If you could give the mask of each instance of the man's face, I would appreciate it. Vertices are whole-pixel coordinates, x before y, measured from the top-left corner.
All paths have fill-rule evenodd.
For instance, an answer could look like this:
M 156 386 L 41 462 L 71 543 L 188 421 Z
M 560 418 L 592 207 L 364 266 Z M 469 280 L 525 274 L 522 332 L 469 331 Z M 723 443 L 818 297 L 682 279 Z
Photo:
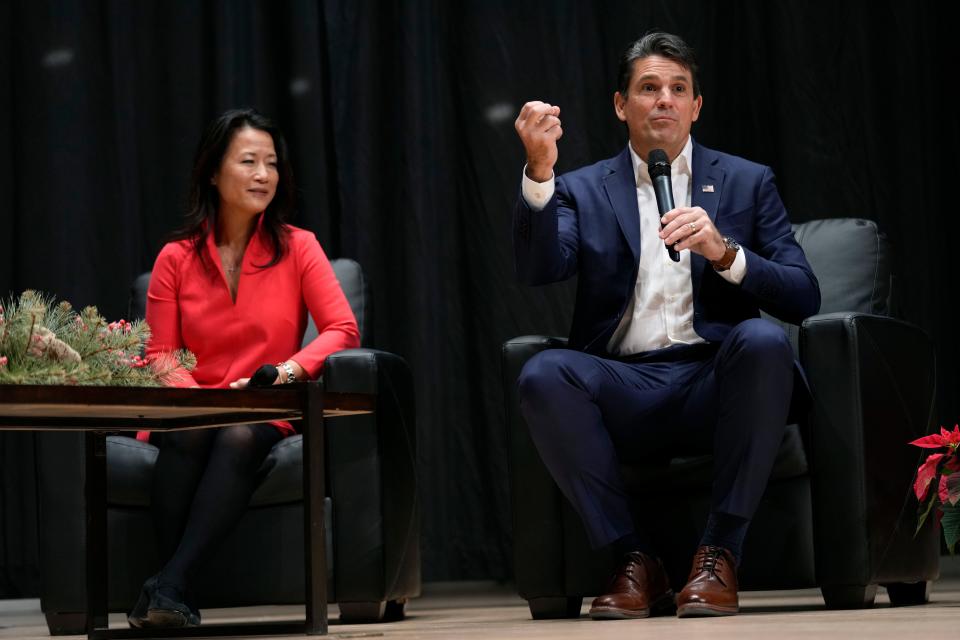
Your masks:
M 636 153 L 646 162 L 650 150 L 658 148 L 665 150 L 672 161 L 682 150 L 690 133 L 692 123 L 697 120 L 702 103 L 702 96 L 693 97 L 693 83 L 690 71 L 678 62 L 656 55 L 634 61 L 632 77 L 626 95 L 622 95 L 619 91 L 614 94 L 614 104 L 617 117 L 627 124 L 631 143 Z

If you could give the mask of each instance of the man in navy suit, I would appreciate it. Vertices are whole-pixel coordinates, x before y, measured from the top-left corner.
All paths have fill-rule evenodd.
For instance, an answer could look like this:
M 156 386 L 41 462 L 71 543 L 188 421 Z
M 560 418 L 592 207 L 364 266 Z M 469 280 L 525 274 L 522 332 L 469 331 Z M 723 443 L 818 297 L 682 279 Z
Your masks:
M 593 547 L 612 545 L 621 560 L 606 594 L 596 597 L 589 612 L 593 618 L 637 618 L 675 610 L 680 617 L 738 613 L 737 570 L 744 536 L 765 487 L 784 432 L 794 381 L 794 356 L 786 335 L 777 325 L 760 318 L 760 309 L 794 324 L 819 311 L 820 295 L 817 281 L 795 237 L 769 168 L 694 143 L 689 132 L 702 107 L 694 54 L 682 38 L 651 32 L 630 46 L 622 57 L 614 110 L 629 132 L 629 145 L 617 156 L 554 178 L 561 129 L 560 107 L 537 101 L 526 103 L 514 124 L 528 155 L 513 225 L 519 279 L 532 286 L 579 276 L 569 348 L 544 351 L 527 362 L 518 381 L 522 411 L 544 464 L 581 517 Z M 618 462 L 691 451 L 691 443 L 705 443 L 715 459 L 711 512 L 685 588 L 675 597 L 656 549 L 630 512 Z M 651 150 L 662 149 L 670 160 L 675 208 L 660 216 L 647 164 Z M 679 263 L 670 259 L 665 243 L 680 253 Z

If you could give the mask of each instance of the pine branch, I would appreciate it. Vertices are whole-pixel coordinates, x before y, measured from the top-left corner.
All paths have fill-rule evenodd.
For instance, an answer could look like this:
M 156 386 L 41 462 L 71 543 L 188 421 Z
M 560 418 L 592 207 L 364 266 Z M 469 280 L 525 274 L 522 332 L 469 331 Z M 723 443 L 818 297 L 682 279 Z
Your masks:
M 19 298 L 9 300 L 0 305 L 0 384 L 48 384 L 138 386 L 162 386 L 170 373 L 181 368 L 191 370 L 195 364 L 194 355 L 184 350 L 161 355 L 156 365 L 143 356 L 151 334 L 148 324 L 144 321 L 128 322 L 124 320 L 108 323 L 93 306 L 86 307 L 79 315 L 66 300 L 55 305 L 52 297 L 28 289 Z

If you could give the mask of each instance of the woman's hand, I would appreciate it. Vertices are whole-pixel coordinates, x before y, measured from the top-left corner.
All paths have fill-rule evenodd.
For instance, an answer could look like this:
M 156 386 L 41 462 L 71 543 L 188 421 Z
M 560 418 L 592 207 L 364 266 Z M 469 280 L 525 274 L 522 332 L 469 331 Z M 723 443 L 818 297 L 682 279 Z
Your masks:
M 286 369 L 282 364 L 277 366 L 266 364 L 262 366 L 250 377 L 240 378 L 228 384 L 231 389 L 241 389 L 253 386 L 260 388 L 280 384 L 284 384 L 288 382 L 288 377 Z M 289 360 L 285 362 L 290 365 L 296 380 L 304 380 L 306 377 L 306 372 L 295 360 Z M 254 379 L 253 384 L 251 384 L 251 379 Z

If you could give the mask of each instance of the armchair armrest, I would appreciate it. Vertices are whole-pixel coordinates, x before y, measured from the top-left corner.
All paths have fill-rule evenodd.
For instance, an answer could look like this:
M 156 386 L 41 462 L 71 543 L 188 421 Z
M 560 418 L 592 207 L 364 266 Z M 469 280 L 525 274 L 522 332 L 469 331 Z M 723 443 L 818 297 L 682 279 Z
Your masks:
M 373 349 L 361 348 L 340 351 L 328 356 L 324 364 L 323 384 L 326 391 L 368 393 L 376 396 L 375 414 L 326 419 L 327 477 L 330 495 L 333 499 L 335 539 L 349 541 L 354 550 L 350 554 L 337 552 L 336 592 L 338 601 L 353 602 L 390 600 L 420 592 L 419 527 L 419 494 L 417 486 L 415 401 L 412 374 L 405 360 L 398 355 Z M 383 593 L 370 593 L 371 585 L 383 585 Z M 382 527 L 369 527 L 378 520 L 382 508 Z
M 809 418 L 810 458 L 817 579 L 821 585 L 862 585 L 916 578 L 918 565 L 927 580 L 937 577 L 939 547 L 935 529 L 929 526 L 915 538 L 916 512 L 911 485 L 921 454 L 906 443 L 929 432 L 933 425 L 935 382 L 935 354 L 931 339 L 920 327 L 884 316 L 850 312 L 816 315 L 802 322 L 799 353 L 811 386 L 813 405 Z
M 521 414 L 517 380 L 525 363 L 536 354 L 547 349 L 566 347 L 567 341 L 561 338 L 541 336 L 522 336 L 503 343 L 501 364 L 508 435 L 511 503 L 512 511 L 516 580 L 520 595 L 526 598 L 555 597 L 565 595 L 565 576 L 561 560 L 564 556 L 563 533 L 562 496 L 541 460 Z

